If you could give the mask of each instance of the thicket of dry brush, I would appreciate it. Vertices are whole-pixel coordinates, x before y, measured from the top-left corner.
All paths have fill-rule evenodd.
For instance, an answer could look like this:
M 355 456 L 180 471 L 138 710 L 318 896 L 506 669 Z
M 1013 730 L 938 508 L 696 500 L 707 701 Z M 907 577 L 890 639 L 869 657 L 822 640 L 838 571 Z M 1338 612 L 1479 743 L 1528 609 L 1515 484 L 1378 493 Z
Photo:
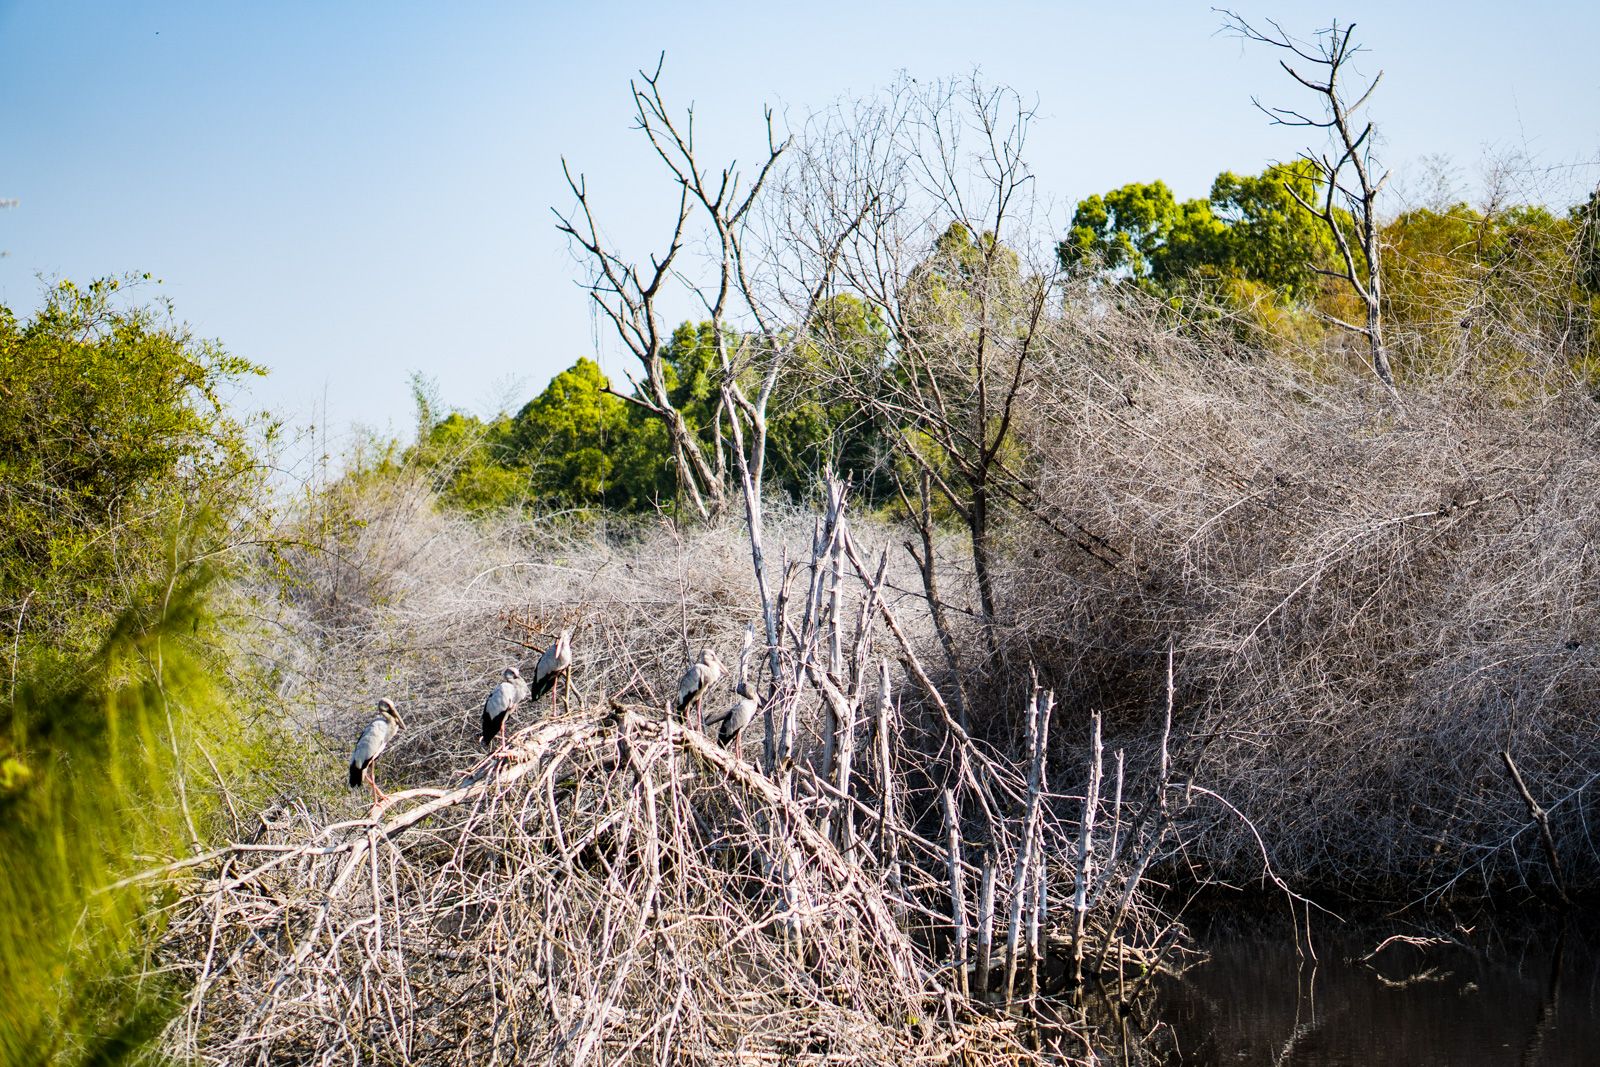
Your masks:
M 304 736 L 325 745 L 330 786 L 371 694 L 398 700 L 409 725 L 379 766 L 392 798 L 364 819 L 361 804 L 299 792 L 236 826 L 232 845 L 177 869 L 184 880 L 162 955 L 192 983 L 188 1010 L 168 1035 L 171 1050 L 216 1062 L 322 1062 L 356 1048 L 375 1061 L 738 1062 L 1012 1062 L 1046 1047 L 985 1003 L 1025 1000 L 1064 974 L 1178 963 L 1177 930 L 1150 907 L 1138 885 L 1166 840 L 1163 825 L 1111 790 L 1120 768 L 1105 770 L 1098 831 L 1079 820 L 1079 775 L 1046 767 L 1051 698 L 1032 694 L 1033 758 L 1019 762 L 962 734 L 920 660 L 932 648 L 925 607 L 877 540 L 889 531 L 872 521 L 850 523 L 842 498 L 809 529 L 798 513 L 768 517 L 772 551 L 783 561 L 784 676 L 767 696 L 778 752 L 785 729 L 796 734 L 791 757 L 769 762 L 759 720 L 737 755 L 664 708 L 682 665 L 702 646 L 718 647 L 733 672 L 757 667 L 745 635 L 756 622 L 738 526 L 565 531 L 508 520 L 481 526 L 437 512 L 419 478 L 353 482 L 328 499 L 361 521 L 325 524 L 322 551 L 293 554 L 260 650 Z M 575 627 L 572 703 L 513 712 L 508 756 L 486 761 L 475 743 L 477 709 L 491 679 L 561 625 Z M 725 681 L 707 710 L 732 700 Z M 1098 863 L 1076 862 L 1085 839 Z M 1051 1040 L 1081 1040 L 1063 1026 Z
M 1159 649 L 1172 641 L 1178 667 L 1176 759 L 1182 776 L 1224 797 L 1259 828 L 1276 868 L 1302 887 L 1361 895 L 1384 890 L 1406 899 L 1527 887 L 1550 894 L 1600 886 L 1600 853 L 1594 828 L 1600 752 L 1600 404 L 1547 338 L 1522 337 L 1522 364 L 1488 381 L 1463 362 L 1409 382 L 1401 415 L 1362 376 L 1201 341 L 1165 316 L 1089 316 L 1052 352 L 1028 448 L 1050 515 L 1103 537 L 1103 559 L 1093 557 L 1037 524 L 1017 526 L 1005 586 L 1012 655 L 1048 664 L 1062 700 L 1101 707 L 1132 752 L 1146 746 L 1161 698 Z M 1260 846 L 1250 826 L 1205 796 L 1180 818 L 1191 861 L 1235 880 L 1259 869 Z M 1501 753 L 1509 753 L 1550 823 L 1548 847 Z
M 191 868 L 165 949 L 196 981 L 172 1047 L 213 1059 L 317 1062 L 354 1040 L 382 1062 L 448 1048 L 582 1062 L 846 1055 L 889 1062 L 1020 1053 L 1027 1042 L 986 1005 L 1006 984 L 1012 930 L 1016 997 L 1032 992 L 1030 944 L 1047 960 L 1045 986 L 1080 964 L 1089 977 L 1112 967 L 1119 944 L 1142 963 L 1165 958 L 1176 933 L 1138 888 L 1150 872 L 1182 890 L 1209 879 L 1285 878 L 1291 888 L 1428 895 L 1507 888 L 1591 890 L 1598 866 L 1589 827 L 1596 781 L 1597 419 L 1594 400 L 1553 361 L 1515 398 L 1454 376 L 1412 385 L 1402 419 L 1361 375 L 1306 371 L 1175 329 L 1167 317 L 1104 309 L 1057 325 L 1023 431 L 1041 510 L 1007 519 L 995 646 L 966 680 L 973 737 L 958 722 L 918 569 L 884 520 L 768 509 L 766 528 L 785 637 L 771 707 L 776 750 L 792 711 L 793 758 L 772 760 L 759 721 L 737 759 L 663 709 L 681 667 L 705 644 L 754 674 L 760 658 L 746 531 L 736 523 L 575 527 L 505 518 L 481 524 L 439 512 L 420 477 L 352 479 L 300 533 L 323 544 L 287 559 L 288 582 L 262 594 L 261 657 L 304 737 L 324 746 L 330 787 L 371 696 L 395 696 L 410 724 L 379 772 L 398 795 L 373 821 L 299 782 L 281 805 L 236 827 L 234 846 Z M 573 703 L 564 713 L 516 712 L 513 757 L 482 770 L 475 713 L 492 678 L 564 626 L 576 627 Z M 960 538 L 936 543 L 949 597 L 971 598 Z M 1508 752 L 1545 810 L 1560 878 L 1501 753 Z M 1030 662 L 1056 698 L 1047 728 L 1026 678 Z M 983 648 L 981 617 L 959 615 L 963 648 Z
M 420 475 L 358 471 L 313 499 L 257 595 L 257 658 L 286 714 L 337 782 L 362 709 L 380 694 L 399 701 L 409 724 L 378 770 L 398 794 L 371 817 L 291 778 L 273 809 L 237 815 L 230 847 L 187 862 L 162 958 L 194 981 L 170 1048 L 217 1062 L 325 1062 L 361 1047 L 376 1062 L 458 1058 L 582 1062 L 1013 1061 L 1083 1034 L 1023 1034 L 1004 1011 L 1046 986 L 1173 963 L 1182 933 L 1144 895 L 1151 874 L 1181 895 L 1214 881 L 1417 898 L 1520 886 L 1563 896 L 1600 885 L 1600 853 L 1589 828 L 1600 771 L 1600 572 L 1600 412 L 1567 347 L 1517 307 L 1475 306 L 1470 337 L 1497 337 L 1492 375 L 1466 343 L 1451 359 L 1403 360 L 1399 402 L 1336 337 L 1308 329 L 1259 347 L 1240 308 L 1146 306 L 1134 292 L 1060 276 L 1020 152 L 1031 114 L 1015 95 L 972 84 L 916 87 L 819 119 L 787 167 L 776 138 L 753 186 L 702 168 L 648 75 L 635 89 L 637 116 L 682 198 L 666 250 L 636 264 L 602 242 L 581 176 L 564 227 L 594 268 L 591 293 L 644 375 L 639 400 L 669 422 L 687 522 L 573 525 L 504 515 L 475 523 L 439 512 Z M 772 500 L 763 488 L 768 402 L 796 373 L 882 430 L 899 507 L 866 517 L 832 479 L 815 512 Z M 712 313 L 720 394 L 712 441 L 667 410 L 658 292 L 681 278 L 694 215 L 713 240 L 700 295 Z M 478 708 L 491 681 L 566 627 L 574 628 L 573 698 L 562 713 L 513 711 L 510 755 L 485 762 L 475 745 Z M 760 690 L 763 712 L 740 754 L 725 753 L 665 706 L 683 666 L 707 645 Z M 890 346 L 830 345 L 823 309 L 836 292 L 862 294 Z M 755 199 L 769 176 L 781 196 L 773 209 Z M 731 676 L 707 701 L 731 701 Z

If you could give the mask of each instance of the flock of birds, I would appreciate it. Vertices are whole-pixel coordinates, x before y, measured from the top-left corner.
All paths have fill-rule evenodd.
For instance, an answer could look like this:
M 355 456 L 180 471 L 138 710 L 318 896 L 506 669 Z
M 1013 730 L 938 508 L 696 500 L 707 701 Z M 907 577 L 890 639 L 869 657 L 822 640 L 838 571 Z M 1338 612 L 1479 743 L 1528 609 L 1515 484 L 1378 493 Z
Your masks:
M 549 692 L 552 708 L 555 712 L 557 681 L 567 688 L 570 707 L 571 630 L 564 630 L 541 654 L 535 666 L 531 685 L 516 666 L 507 667 L 484 702 L 481 717 L 482 742 L 486 747 L 499 738 L 508 715 L 525 704 L 533 704 Z M 742 678 L 735 688 L 736 700 L 729 709 L 708 719 L 703 714 L 704 695 L 724 676 L 724 668 L 714 649 L 706 648 L 682 675 L 672 709 L 682 712 L 692 704 L 701 716 L 702 728 L 718 727 L 718 741 L 724 745 L 742 746 L 743 732 L 755 716 L 758 704 L 753 688 Z M 394 703 L 386 697 L 377 701 L 378 716 L 363 730 L 354 748 L 349 767 L 349 784 L 354 790 L 365 782 L 372 790 L 375 803 L 387 798 L 375 781 L 374 764 L 405 725 Z

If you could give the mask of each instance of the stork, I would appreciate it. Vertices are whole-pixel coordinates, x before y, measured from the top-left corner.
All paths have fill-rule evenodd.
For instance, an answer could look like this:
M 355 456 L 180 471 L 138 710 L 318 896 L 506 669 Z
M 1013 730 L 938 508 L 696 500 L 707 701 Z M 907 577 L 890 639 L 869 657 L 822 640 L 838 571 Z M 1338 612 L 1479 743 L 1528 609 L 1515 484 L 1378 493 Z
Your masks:
M 554 642 L 543 651 L 535 667 L 533 680 L 528 699 L 535 702 L 547 692 L 552 692 L 551 710 L 554 715 L 556 700 L 553 692 L 558 676 L 565 687 L 570 681 L 570 668 L 572 660 L 571 643 L 572 629 L 563 629 Z
M 361 734 L 355 746 L 349 767 L 349 784 L 351 788 L 359 788 L 364 781 L 370 785 L 374 796 L 374 804 L 386 798 L 375 782 L 374 764 L 403 726 L 403 721 L 392 701 L 383 697 L 376 702 L 379 716 L 370 723 Z
M 509 713 L 517 708 L 527 697 L 528 689 L 518 669 L 513 665 L 502 672 L 502 680 L 491 691 L 485 701 L 481 715 L 482 741 L 487 747 L 500 734 L 504 720 Z
M 721 723 L 718 735 L 719 743 L 726 747 L 732 743 L 736 752 L 742 750 L 742 733 L 755 716 L 758 706 L 756 695 L 747 681 L 741 680 L 736 687 L 737 698 L 731 708 L 705 721 L 706 728 Z
M 676 701 L 674 708 L 680 712 L 684 711 L 692 701 L 703 714 L 702 700 L 706 690 L 720 680 L 725 670 L 714 649 L 708 647 L 702 651 L 697 661 L 689 666 L 680 680 Z

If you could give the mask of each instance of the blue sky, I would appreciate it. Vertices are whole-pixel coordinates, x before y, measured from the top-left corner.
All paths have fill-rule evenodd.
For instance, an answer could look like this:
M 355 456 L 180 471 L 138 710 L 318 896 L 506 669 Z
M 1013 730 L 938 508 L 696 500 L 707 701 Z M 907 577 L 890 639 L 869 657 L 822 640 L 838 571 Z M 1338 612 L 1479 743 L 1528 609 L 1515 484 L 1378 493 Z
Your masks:
M 1250 101 L 1293 99 L 1272 54 L 1217 33 L 1222 18 L 1205 3 L 656 4 L 65 3 L 0 1 L 0 197 L 20 201 L 0 218 L 0 301 L 24 312 L 38 303 L 39 279 L 150 271 L 194 329 L 273 369 L 241 402 L 302 422 L 325 417 L 336 442 L 349 425 L 409 433 L 411 371 L 435 378 L 447 403 L 483 413 L 519 404 L 580 355 L 600 353 L 608 371 L 623 367 L 574 285 L 581 272 L 554 228 L 549 206 L 567 204 L 558 157 L 585 171 L 612 236 L 641 252 L 660 231 L 660 186 L 643 144 L 629 131 L 628 75 L 666 50 L 668 95 L 696 105 L 701 142 L 710 157 L 754 157 L 764 102 L 797 119 L 842 95 L 872 92 L 903 70 L 927 79 L 974 69 L 1039 101 L 1030 157 L 1041 185 L 1068 212 L 1073 199 L 1130 181 L 1163 178 L 1182 196 L 1202 195 L 1218 170 L 1255 171 L 1298 150 L 1294 132 L 1268 127 Z M 1370 51 L 1362 66 L 1387 72 L 1372 109 L 1400 178 L 1420 176 L 1425 156 L 1451 156 L 1464 193 L 1476 188 L 1484 154 L 1519 153 L 1534 163 L 1524 178 L 1555 201 L 1573 198 L 1600 179 L 1600 4 L 1361 3 L 1334 12 L 1302 3 L 1242 4 L 1246 17 L 1274 17 L 1296 32 L 1352 18 Z

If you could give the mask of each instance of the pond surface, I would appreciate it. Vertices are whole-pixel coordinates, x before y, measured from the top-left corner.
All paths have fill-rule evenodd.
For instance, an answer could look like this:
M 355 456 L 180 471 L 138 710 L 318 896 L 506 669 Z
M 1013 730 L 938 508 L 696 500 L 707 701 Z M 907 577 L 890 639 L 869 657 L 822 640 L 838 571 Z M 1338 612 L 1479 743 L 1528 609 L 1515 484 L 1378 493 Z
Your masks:
M 1179 979 L 1164 979 L 1114 1031 L 1102 1022 L 1101 1062 L 1151 1065 L 1314 1067 L 1486 1067 L 1503 1065 L 1600 1066 L 1600 931 L 1592 922 L 1539 929 L 1478 926 L 1447 929 L 1449 941 L 1417 944 L 1395 941 L 1371 955 L 1392 933 L 1426 938 L 1429 933 L 1415 928 L 1335 926 L 1324 918 L 1314 937 L 1317 960 L 1297 953 L 1287 919 L 1271 927 L 1212 929 L 1198 939 L 1211 958 Z

